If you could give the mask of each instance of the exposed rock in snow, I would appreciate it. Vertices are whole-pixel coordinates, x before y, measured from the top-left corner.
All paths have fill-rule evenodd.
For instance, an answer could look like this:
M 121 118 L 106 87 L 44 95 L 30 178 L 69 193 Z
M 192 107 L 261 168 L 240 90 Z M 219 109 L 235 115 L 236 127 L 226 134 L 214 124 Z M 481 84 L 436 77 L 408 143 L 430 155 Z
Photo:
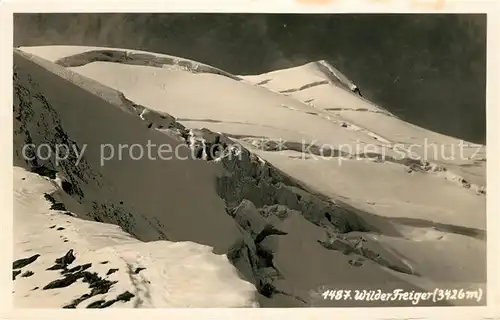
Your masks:
M 241 79 L 192 62 L 188 69 L 158 67 L 160 63 L 183 64 L 162 55 L 119 49 L 57 46 L 23 48 L 14 51 L 14 162 L 21 181 L 17 184 L 20 194 L 16 217 L 29 212 L 40 222 L 20 225 L 16 232 L 16 259 L 36 259 L 21 270 L 14 268 L 17 304 L 25 306 L 89 307 L 240 306 L 311 306 L 362 306 L 362 301 L 326 301 L 317 294 L 326 286 L 346 289 L 417 290 L 463 287 L 485 288 L 485 232 L 484 161 L 470 160 L 474 156 L 485 157 L 484 146 L 465 148 L 464 158 L 448 160 L 426 155 L 425 141 L 456 147 L 459 140 L 409 125 L 350 91 L 352 86 L 340 74 L 336 76 L 348 90 L 333 82 L 316 63 Z M 69 147 L 69 157 L 60 161 L 54 158 L 42 159 L 35 151 L 22 149 L 27 144 Z M 164 160 L 156 151 L 159 145 L 169 146 L 177 155 Z M 75 260 L 60 259 L 72 249 Z M 197 274 L 191 267 L 204 266 Z M 153 154 L 147 153 L 146 146 L 152 146 Z M 411 305 L 400 300 L 394 305 Z M 454 303 L 473 304 L 473 300 Z M 26 240 L 30 233 L 36 241 Z

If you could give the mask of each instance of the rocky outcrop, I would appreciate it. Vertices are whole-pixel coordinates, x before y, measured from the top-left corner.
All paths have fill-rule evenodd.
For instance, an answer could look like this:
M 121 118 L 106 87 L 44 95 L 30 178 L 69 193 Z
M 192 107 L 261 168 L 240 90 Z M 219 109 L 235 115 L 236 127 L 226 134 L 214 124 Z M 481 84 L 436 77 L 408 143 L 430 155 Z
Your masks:
M 55 173 L 59 171 L 65 172 L 69 182 L 73 187 L 72 192 L 75 199 L 80 202 L 84 201 L 85 195 L 79 186 L 93 180 L 97 185 L 102 177 L 92 169 L 85 159 L 77 158 L 84 151 L 77 143 L 71 139 L 63 128 L 57 112 L 47 100 L 44 95 L 37 87 L 37 83 L 33 81 L 29 73 L 19 71 L 18 67 L 14 65 L 13 75 L 14 107 L 13 113 L 14 117 L 14 164 L 24 167 L 28 167 L 31 171 L 55 179 Z M 62 161 L 56 163 L 56 156 L 62 156 L 62 151 L 67 151 L 67 158 Z M 43 145 L 47 147 L 43 154 L 36 152 L 35 147 Z M 57 146 L 66 146 L 66 150 L 61 150 Z M 54 157 L 45 157 L 51 153 Z

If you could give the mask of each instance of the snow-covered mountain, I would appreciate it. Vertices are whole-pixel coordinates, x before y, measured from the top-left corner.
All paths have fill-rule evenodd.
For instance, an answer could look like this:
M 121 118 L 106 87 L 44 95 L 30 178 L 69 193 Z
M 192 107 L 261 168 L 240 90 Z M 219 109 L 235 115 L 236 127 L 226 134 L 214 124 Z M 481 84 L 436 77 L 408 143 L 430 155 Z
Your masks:
M 14 137 L 15 253 L 14 272 L 16 307 L 233 307 L 372 306 L 374 302 L 325 300 L 321 295 L 327 289 L 370 289 L 420 291 L 448 288 L 486 289 L 486 253 L 485 146 L 477 146 L 406 123 L 359 95 L 358 87 L 325 60 L 254 76 L 237 76 L 201 63 L 167 55 L 126 49 L 65 46 L 43 46 L 14 48 Z M 26 146 L 67 146 L 68 158 L 60 161 L 27 152 Z M 178 154 L 168 160 L 158 158 L 158 145 L 168 146 Z M 466 299 L 437 303 L 464 305 L 478 303 Z M 139 153 L 151 145 L 155 157 Z M 411 301 L 400 300 L 390 305 L 411 305 Z M 420 305 L 435 305 L 429 301 L 422 301 Z

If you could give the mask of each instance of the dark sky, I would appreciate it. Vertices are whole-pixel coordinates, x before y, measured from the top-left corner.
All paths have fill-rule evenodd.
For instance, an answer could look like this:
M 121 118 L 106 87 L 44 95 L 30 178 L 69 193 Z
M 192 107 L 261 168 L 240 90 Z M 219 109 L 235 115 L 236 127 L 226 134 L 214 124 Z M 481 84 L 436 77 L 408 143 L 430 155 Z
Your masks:
M 14 18 L 14 46 L 61 44 L 107 46 L 146 50 L 180 56 L 206 63 L 235 74 L 254 74 L 293 66 L 315 60 L 325 59 L 337 67 L 359 86 L 364 96 L 386 108 L 407 121 L 429 129 L 477 143 L 485 143 L 486 125 L 485 89 L 486 83 L 486 15 L 400 14 L 396 15 L 354 14 L 344 15 L 322 14 L 96 14 L 16 14 Z

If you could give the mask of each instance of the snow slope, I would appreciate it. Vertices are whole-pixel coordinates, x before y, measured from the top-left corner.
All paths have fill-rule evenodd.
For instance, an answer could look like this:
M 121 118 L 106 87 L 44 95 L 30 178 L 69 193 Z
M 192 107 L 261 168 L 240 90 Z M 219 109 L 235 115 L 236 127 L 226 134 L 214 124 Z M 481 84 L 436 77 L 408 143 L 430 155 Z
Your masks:
M 113 307 L 250 307 L 255 305 L 255 287 L 239 278 L 235 269 L 225 256 L 212 254 L 210 247 L 188 242 L 155 241 L 146 243 L 137 240 L 115 225 L 83 220 L 51 208 L 51 203 L 43 196 L 57 192 L 58 186 L 49 179 L 16 167 L 14 171 L 15 227 L 14 235 L 15 261 L 39 255 L 35 261 L 15 271 L 15 306 L 45 308 L 99 306 L 111 302 L 121 296 L 123 300 L 130 296 L 129 301 L 119 300 L 109 305 Z M 71 273 L 61 274 L 65 269 L 47 270 L 58 264 L 54 260 L 65 256 L 71 249 L 75 260 L 65 266 L 67 270 L 75 269 Z M 74 278 L 75 282 L 71 284 L 70 275 L 76 275 L 80 271 L 81 279 L 92 279 L 91 274 L 96 273 L 101 279 L 85 283 Z M 58 279 L 69 279 L 66 284 L 56 285 Z M 90 295 L 84 300 L 78 301 L 83 295 Z
M 215 254 L 226 254 L 243 279 L 253 283 L 259 293 L 257 298 L 261 306 L 345 306 L 366 305 L 359 301 L 325 301 L 316 295 L 325 287 L 430 290 L 434 288 L 485 287 L 486 265 L 485 146 L 467 146 L 461 159 L 427 153 L 430 144 L 450 146 L 445 152 L 456 151 L 460 141 L 407 123 L 350 91 L 349 81 L 334 80 L 320 62 L 260 75 L 236 77 L 212 67 L 178 68 L 177 58 L 163 61 L 164 55 L 112 48 L 45 46 L 15 49 L 16 84 L 15 106 L 15 165 L 36 172 L 57 170 L 57 179 L 69 182 L 71 193 L 60 189 L 53 196 L 79 218 L 116 224 L 141 241 L 189 241 L 212 247 Z M 101 165 L 100 145 L 125 143 L 146 145 L 148 141 L 173 145 L 223 145 L 215 160 L 203 152 L 193 160 L 112 159 Z M 26 142 L 88 146 L 78 166 L 72 158 L 58 167 L 51 161 L 26 162 L 20 155 L 20 147 Z M 246 286 L 241 284 L 234 294 L 247 304 Z M 230 158 L 231 145 L 241 152 Z M 451 304 L 469 304 L 473 301 L 456 301 Z

